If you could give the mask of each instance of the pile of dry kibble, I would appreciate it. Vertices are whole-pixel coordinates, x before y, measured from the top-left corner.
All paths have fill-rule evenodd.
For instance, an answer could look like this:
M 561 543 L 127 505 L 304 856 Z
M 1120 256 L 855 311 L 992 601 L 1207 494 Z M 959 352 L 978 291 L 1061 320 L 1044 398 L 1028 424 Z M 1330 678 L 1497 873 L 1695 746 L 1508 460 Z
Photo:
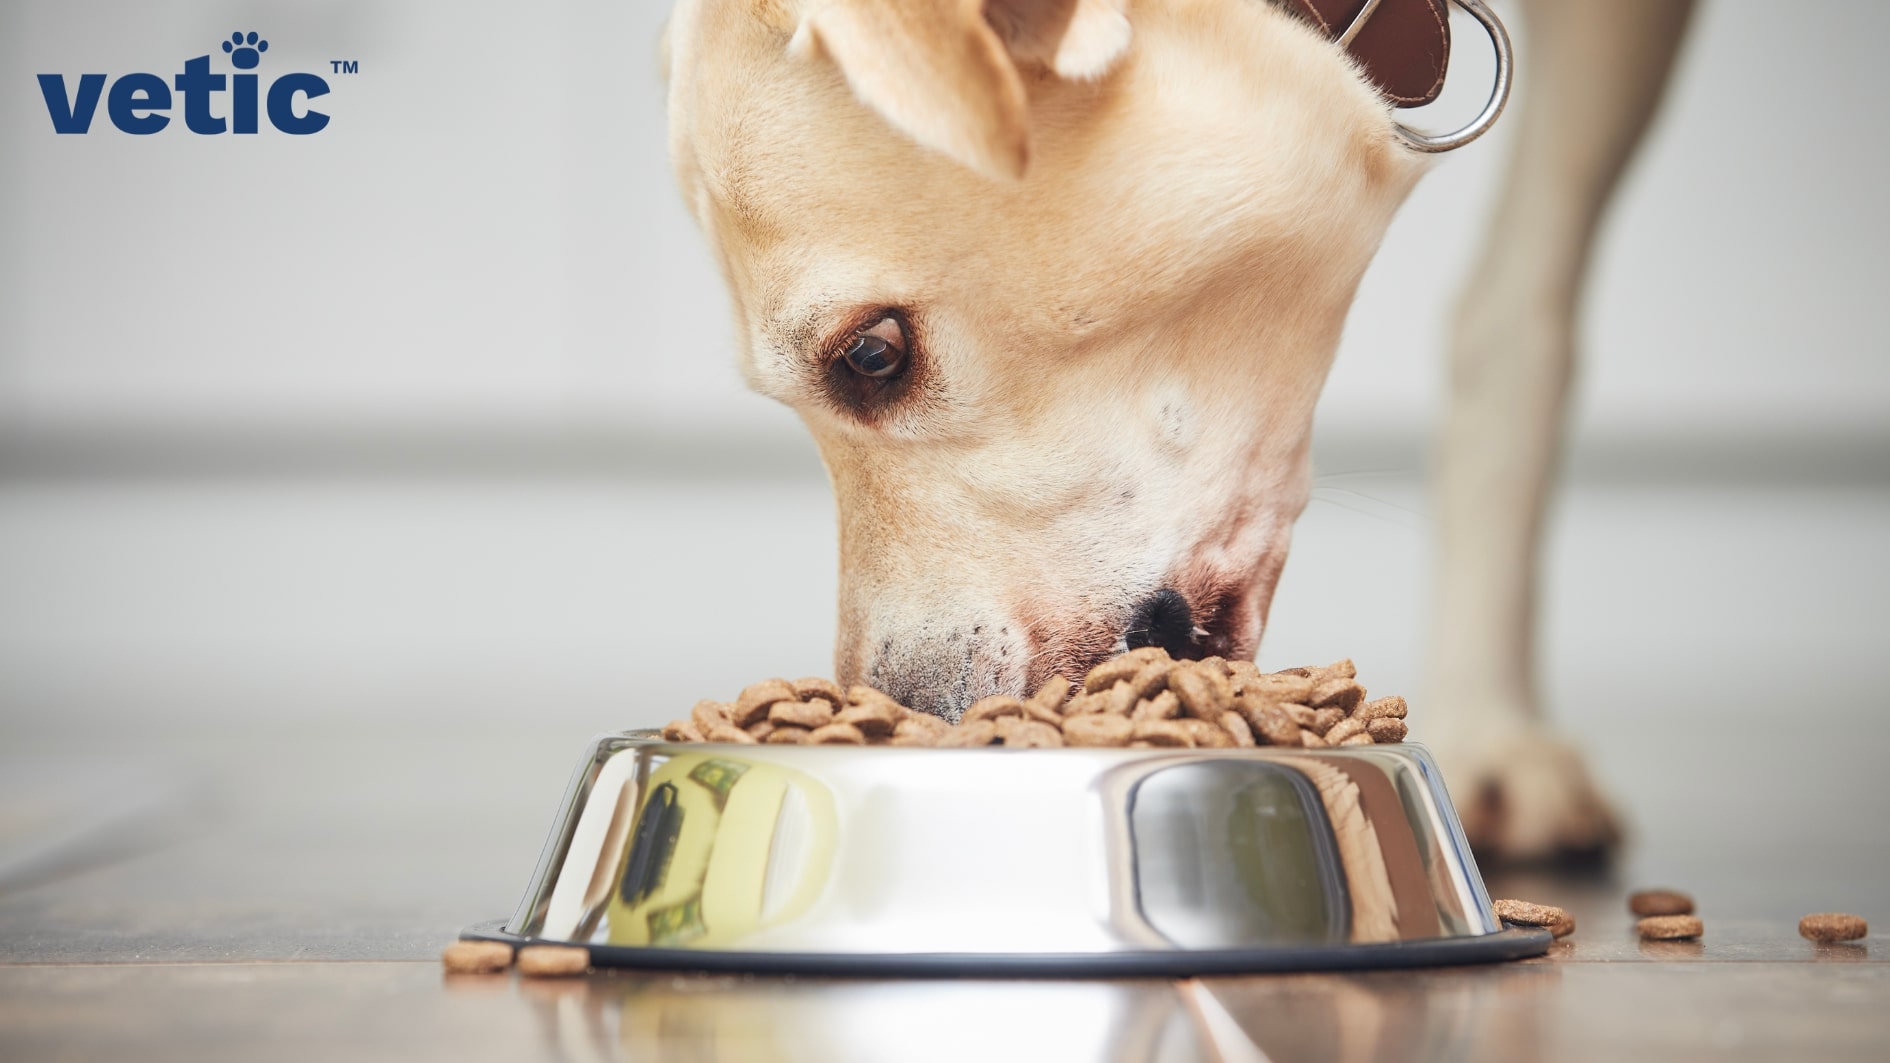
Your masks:
M 1049 747 L 1329 747 L 1401 742 L 1407 734 L 1405 700 L 1397 695 L 1368 701 L 1350 659 L 1326 666 L 1263 673 L 1251 662 L 1214 658 L 1178 662 L 1158 647 L 1132 650 L 1093 668 L 1079 685 L 1055 676 L 1027 698 L 994 694 L 970 705 L 957 725 L 909 708 L 870 686 L 845 689 L 826 679 L 768 679 L 745 688 L 733 704 L 707 700 L 697 703 L 688 719 L 671 722 L 662 732 L 666 740 L 740 743 L 1042 748 Z

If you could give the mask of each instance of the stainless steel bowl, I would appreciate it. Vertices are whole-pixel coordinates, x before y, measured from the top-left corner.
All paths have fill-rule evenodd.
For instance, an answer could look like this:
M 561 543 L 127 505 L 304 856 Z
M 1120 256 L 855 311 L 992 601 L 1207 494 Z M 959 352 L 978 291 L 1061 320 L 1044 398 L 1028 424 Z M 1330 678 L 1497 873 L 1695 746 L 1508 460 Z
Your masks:
M 1425 750 L 1412 744 L 1319 750 L 989 750 L 676 744 L 641 730 L 597 737 L 577 769 L 525 898 L 510 922 L 469 927 L 463 937 L 588 946 L 597 965 L 823 973 L 1161 975 L 1474 962 L 1540 954 L 1551 941 L 1547 932 L 1506 930 L 1497 922 L 1437 770 Z

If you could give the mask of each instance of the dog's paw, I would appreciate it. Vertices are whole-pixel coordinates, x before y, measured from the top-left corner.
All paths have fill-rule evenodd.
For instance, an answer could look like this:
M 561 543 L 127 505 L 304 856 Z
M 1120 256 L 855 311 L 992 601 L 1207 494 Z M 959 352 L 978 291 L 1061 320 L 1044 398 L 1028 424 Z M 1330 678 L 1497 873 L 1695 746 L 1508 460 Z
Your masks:
M 1449 754 L 1439 750 L 1440 765 L 1469 842 L 1480 860 L 1497 864 L 1606 861 L 1622 841 L 1620 819 L 1595 784 L 1580 753 L 1555 734 L 1543 728 L 1529 727 L 1509 732 Z

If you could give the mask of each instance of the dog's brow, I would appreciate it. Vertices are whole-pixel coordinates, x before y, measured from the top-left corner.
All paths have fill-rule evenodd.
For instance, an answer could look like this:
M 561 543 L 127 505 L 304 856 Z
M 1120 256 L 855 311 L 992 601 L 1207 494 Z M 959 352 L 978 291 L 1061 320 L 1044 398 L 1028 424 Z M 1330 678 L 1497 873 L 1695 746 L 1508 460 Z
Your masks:
M 751 171 L 739 162 L 739 155 L 732 153 L 732 157 L 702 170 L 702 180 L 721 222 L 719 228 L 759 251 L 779 240 L 778 228 L 763 209 L 758 198 L 751 193 L 755 183 L 751 178 Z
M 773 355 L 799 369 L 812 369 L 818 361 L 815 357 L 821 344 L 823 332 L 822 324 L 826 316 L 820 308 L 803 304 L 793 311 L 783 311 L 771 308 L 766 312 L 764 334 Z
M 722 220 L 723 229 L 760 252 L 783 238 L 778 222 L 758 191 L 766 186 L 764 175 L 771 167 L 765 140 L 769 108 L 757 101 L 752 106 L 737 108 L 727 117 L 713 148 L 697 156 L 701 181 Z

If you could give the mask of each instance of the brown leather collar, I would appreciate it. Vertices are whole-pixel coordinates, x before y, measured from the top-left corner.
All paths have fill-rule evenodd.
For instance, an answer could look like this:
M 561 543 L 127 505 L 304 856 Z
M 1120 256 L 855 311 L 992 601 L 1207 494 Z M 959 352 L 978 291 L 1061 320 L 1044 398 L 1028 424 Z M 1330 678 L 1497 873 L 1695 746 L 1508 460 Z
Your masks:
M 1448 0 L 1381 0 L 1347 47 L 1382 93 L 1399 108 L 1419 107 L 1436 99 L 1445 81 L 1450 49 Z M 1371 0 L 1277 0 L 1283 7 L 1305 19 L 1335 41 L 1342 37 Z

